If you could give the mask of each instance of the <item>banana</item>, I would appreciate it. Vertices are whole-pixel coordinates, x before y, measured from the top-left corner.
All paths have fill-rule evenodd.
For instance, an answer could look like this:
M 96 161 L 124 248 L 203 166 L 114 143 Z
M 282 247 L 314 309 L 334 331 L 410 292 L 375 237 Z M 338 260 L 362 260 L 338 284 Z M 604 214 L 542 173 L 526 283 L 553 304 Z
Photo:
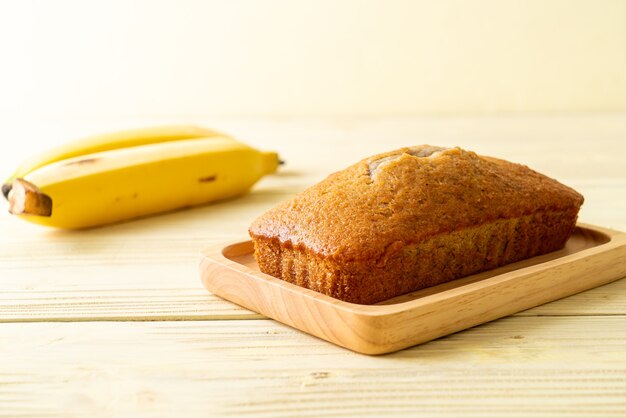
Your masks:
M 61 146 L 44 151 L 29 158 L 22 162 L 13 174 L 2 184 L 2 192 L 7 198 L 14 179 L 23 177 L 32 171 L 51 163 L 73 157 L 104 151 L 154 143 L 206 137 L 226 136 L 216 131 L 190 125 L 174 125 L 158 127 L 135 129 L 116 132 L 94 136 L 67 143 Z
M 9 196 L 9 211 L 25 220 L 42 225 L 70 229 L 78 229 L 97 226 L 234 197 L 246 193 L 263 175 L 275 172 L 279 163 L 277 154 L 273 152 L 261 152 L 225 136 L 205 139 L 193 139 L 145 145 L 100 152 L 64 160 L 44 166 L 14 181 Z

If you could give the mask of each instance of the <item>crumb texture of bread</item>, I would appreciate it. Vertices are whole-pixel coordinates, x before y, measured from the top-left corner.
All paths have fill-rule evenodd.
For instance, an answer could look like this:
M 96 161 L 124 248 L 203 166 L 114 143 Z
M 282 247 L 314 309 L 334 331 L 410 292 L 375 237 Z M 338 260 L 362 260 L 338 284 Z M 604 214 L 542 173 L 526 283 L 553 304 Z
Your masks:
M 255 256 L 262 272 L 348 302 L 372 304 L 409 292 L 562 248 L 573 230 L 583 197 L 572 189 L 525 166 L 455 148 L 445 148 L 423 145 L 372 156 L 330 176 L 291 199 L 280 204 L 255 220 L 249 230 L 255 246 Z

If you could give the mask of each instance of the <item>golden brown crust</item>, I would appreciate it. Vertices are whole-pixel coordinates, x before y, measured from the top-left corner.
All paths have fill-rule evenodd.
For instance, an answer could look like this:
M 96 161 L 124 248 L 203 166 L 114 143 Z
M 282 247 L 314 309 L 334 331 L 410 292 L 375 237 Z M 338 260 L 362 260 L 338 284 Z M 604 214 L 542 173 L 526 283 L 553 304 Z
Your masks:
M 483 157 L 458 148 L 446 149 L 424 145 L 372 156 L 336 173 L 261 216 L 250 226 L 250 234 L 255 242 L 256 256 L 262 271 L 342 299 L 363 303 L 370 303 L 486 269 L 562 247 L 574 226 L 578 210 L 583 201 L 582 196 L 573 190 L 524 166 L 493 158 Z M 484 254 L 494 244 L 499 252 L 509 242 L 519 239 L 520 234 L 529 239 L 542 241 L 526 245 L 537 250 L 519 251 L 508 257 L 501 257 L 494 263 Z M 522 229 L 493 233 L 495 226 L 518 224 L 523 219 L 533 221 Z M 442 268 L 441 254 L 457 259 L 466 259 L 463 265 L 455 268 Z M 467 247 L 468 243 L 477 248 L 471 252 Z M 488 237 L 482 236 L 485 231 L 492 231 Z M 479 239 L 475 243 L 469 236 Z

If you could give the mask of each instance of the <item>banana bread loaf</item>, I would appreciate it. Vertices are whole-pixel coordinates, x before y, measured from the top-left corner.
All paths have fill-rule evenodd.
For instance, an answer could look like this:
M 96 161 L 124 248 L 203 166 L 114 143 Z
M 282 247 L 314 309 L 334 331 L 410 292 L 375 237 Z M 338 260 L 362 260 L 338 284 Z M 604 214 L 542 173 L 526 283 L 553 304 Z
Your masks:
M 254 241 L 255 257 L 262 272 L 347 302 L 372 304 L 409 292 L 562 248 L 573 230 L 584 197 L 572 189 L 525 166 L 483 156 L 457 148 L 443 148 L 424 145 L 372 156 L 336 173 L 264 214 L 254 221 L 249 230 Z

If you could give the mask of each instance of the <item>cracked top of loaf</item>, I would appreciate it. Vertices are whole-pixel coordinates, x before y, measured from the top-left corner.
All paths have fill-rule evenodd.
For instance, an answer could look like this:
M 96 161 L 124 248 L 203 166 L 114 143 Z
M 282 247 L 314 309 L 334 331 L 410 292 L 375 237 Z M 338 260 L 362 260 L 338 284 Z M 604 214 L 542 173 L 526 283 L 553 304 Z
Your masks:
M 583 197 L 572 189 L 523 165 L 483 156 L 458 148 L 445 148 L 421 145 L 372 156 L 329 176 L 324 180 L 267 212 L 254 221 L 249 230 L 254 239 L 277 240 L 284 247 L 294 247 L 324 257 L 347 261 L 380 258 L 390 249 L 419 243 L 434 236 L 484 224 L 500 219 L 510 219 L 540 212 L 571 212 L 574 218 L 583 202 Z

